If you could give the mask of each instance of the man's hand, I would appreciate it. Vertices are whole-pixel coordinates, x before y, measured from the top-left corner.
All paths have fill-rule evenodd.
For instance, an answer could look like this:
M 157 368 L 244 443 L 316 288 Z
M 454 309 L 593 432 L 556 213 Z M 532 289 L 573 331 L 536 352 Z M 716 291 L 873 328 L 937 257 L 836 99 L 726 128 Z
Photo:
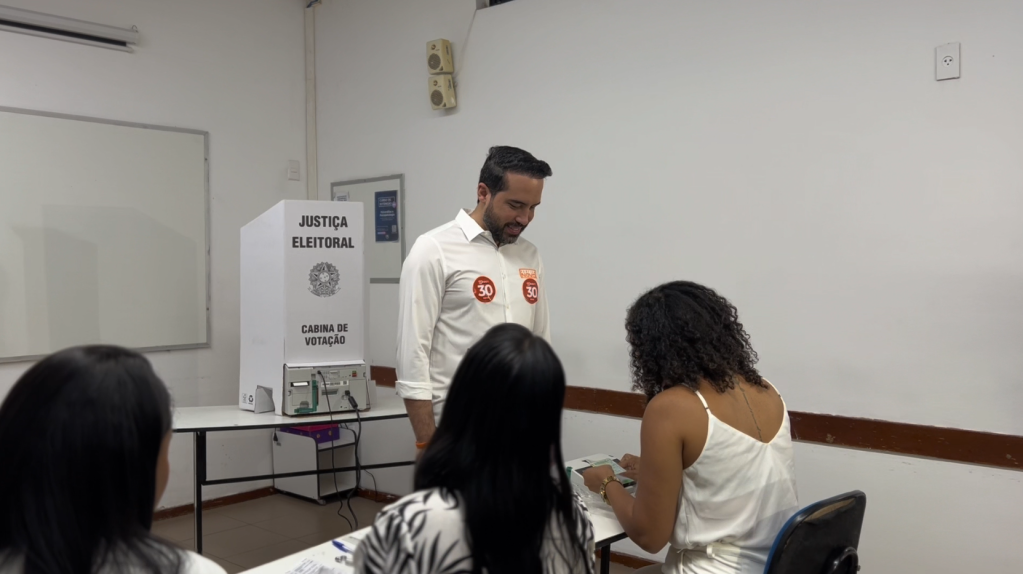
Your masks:
M 433 404 L 431 400 L 422 400 L 404 399 L 404 403 L 412 426 L 415 437 L 417 443 L 428 443 L 431 439 L 436 429 L 433 408 Z

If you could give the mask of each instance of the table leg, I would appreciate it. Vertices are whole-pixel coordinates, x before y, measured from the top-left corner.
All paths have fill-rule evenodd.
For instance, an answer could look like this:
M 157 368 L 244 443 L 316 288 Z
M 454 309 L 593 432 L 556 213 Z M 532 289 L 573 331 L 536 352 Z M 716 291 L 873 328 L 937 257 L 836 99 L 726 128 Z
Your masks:
M 206 479 L 206 432 L 197 430 L 194 434 L 194 470 L 195 474 L 194 481 L 194 533 L 195 549 L 198 554 L 202 554 L 203 549 L 202 514 L 202 486 Z
M 609 574 L 610 566 L 610 560 L 611 552 L 610 545 L 601 548 L 600 570 L 600 574 Z

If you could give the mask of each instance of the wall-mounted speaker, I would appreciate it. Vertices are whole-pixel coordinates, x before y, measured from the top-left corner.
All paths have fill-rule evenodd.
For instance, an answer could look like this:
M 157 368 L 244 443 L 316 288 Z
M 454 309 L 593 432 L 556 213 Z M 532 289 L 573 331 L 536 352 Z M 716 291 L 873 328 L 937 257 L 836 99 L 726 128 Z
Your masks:
M 454 70 L 452 51 L 450 42 L 445 39 L 438 39 L 427 43 L 427 63 L 430 74 L 452 74 Z
M 451 75 L 447 74 L 430 75 L 429 82 L 429 96 L 433 110 L 449 109 L 456 107 L 456 99 L 454 83 Z

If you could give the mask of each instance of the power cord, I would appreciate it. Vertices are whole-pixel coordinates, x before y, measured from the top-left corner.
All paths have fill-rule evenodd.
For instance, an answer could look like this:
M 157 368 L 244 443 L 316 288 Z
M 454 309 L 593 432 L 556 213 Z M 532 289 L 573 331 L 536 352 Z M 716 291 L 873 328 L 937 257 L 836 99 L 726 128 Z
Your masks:
M 355 433 L 355 442 L 354 446 L 356 467 L 356 483 L 354 488 L 350 490 L 346 499 L 341 502 L 338 511 L 338 515 L 345 519 L 352 531 L 360 529 L 358 518 L 351 505 L 351 499 L 361 486 L 361 464 L 359 452 L 361 433 L 361 415 L 357 401 L 348 390 L 344 396 L 355 412 L 358 424 L 358 429 Z M 335 490 L 340 495 L 336 474 L 336 464 L 334 460 L 334 453 L 336 449 L 332 446 L 331 451 L 333 476 L 334 480 Z M 324 395 L 327 399 L 330 419 L 333 424 L 333 411 L 329 397 L 325 390 Z M 352 522 L 342 514 L 346 502 L 347 503 Z M 321 379 L 325 382 L 326 378 L 322 372 L 318 370 Z M 354 528 L 351 527 L 354 520 Z M 374 476 L 374 486 L 376 481 Z
M 376 493 L 380 493 L 378 488 L 376 479 L 374 474 L 370 470 L 363 469 L 362 471 L 370 476 L 373 481 L 373 491 Z M 341 425 L 347 430 L 351 430 L 346 422 Z M 352 431 L 352 432 L 354 436 L 354 431 Z
M 373 473 L 367 470 L 363 471 L 367 474 L 369 474 L 373 481 L 374 491 L 375 493 L 379 494 L 379 490 L 377 486 L 377 482 Z
M 351 499 L 361 486 L 361 464 L 359 450 L 360 450 L 361 428 L 361 416 L 356 399 L 349 392 L 346 396 L 350 405 L 352 406 L 356 414 L 358 425 L 358 429 L 355 436 L 355 444 L 354 448 L 355 452 L 356 471 L 356 485 L 349 493 L 347 497 L 347 502 L 351 516 L 355 522 L 356 530 L 359 525 L 358 518 L 351 505 Z
M 337 492 L 340 500 L 340 492 L 337 477 L 335 455 L 336 448 L 332 441 L 331 448 L 331 466 L 333 482 L 335 487 L 335 492 Z M 352 522 L 347 517 L 342 514 L 344 507 L 344 502 L 341 500 L 337 515 L 346 521 L 351 531 L 357 530 L 357 528 L 353 528 Z M 333 409 L 330 403 L 330 396 L 324 388 L 324 396 L 327 400 L 330 420 L 333 426 Z M 324 382 L 326 382 L 326 378 L 320 370 L 316 371 Z

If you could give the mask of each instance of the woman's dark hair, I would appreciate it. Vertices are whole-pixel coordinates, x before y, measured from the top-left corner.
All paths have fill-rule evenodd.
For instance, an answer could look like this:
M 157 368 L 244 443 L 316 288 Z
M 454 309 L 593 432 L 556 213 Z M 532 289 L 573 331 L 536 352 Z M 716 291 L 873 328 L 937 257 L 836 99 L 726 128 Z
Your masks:
M 642 390 L 649 399 L 666 389 L 678 385 L 698 390 L 700 379 L 704 379 L 719 392 L 734 388 L 738 376 L 750 384 L 763 387 L 767 386 L 754 366 L 758 358 L 738 317 L 737 309 L 725 299 L 709 288 L 691 282 L 677 281 L 664 284 L 649 291 L 640 297 L 628 311 L 626 322 L 627 340 L 631 347 L 630 353 L 635 390 Z
M 63 350 L 38 362 L 20 377 L 0 407 L 0 541 L 0 555 L 9 560 L 24 557 L 24 574 L 91 574 L 106 568 L 139 570 L 148 574 L 172 574 L 181 570 L 182 554 L 150 534 L 155 504 L 158 460 L 165 435 L 172 429 L 171 398 L 146 358 L 135 352 L 112 346 L 88 346 Z
M 538 159 L 528 152 L 519 148 L 508 146 L 496 146 L 490 148 L 486 159 L 480 173 L 479 182 L 485 184 L 493 194 L 503 191 L 507 186 L 506 173 L 513 173 L 527 176 L 534 179 L 544 179 L 552 175 L 552 170 L 548 163 Z
M 494 327 L 468 351 L 454 375 L 439 426 L 419 462 L 415 475 L 415 490 L 438 488 L 457 494 L 464 507 L 466 530 L 471 548 L 474 573 L 503 574 L 541 573 L 541 547 L 550 523 L 559 523 L 574 541 L 557 549 L 566 563 L 592 565 L 582 540 L 575 539 L 577 530 L 572 487 L 566 475 L 560 443 L 562 409 L 566 385 L 562 365 L 550 346 L 521 325 L 507 324 Z

